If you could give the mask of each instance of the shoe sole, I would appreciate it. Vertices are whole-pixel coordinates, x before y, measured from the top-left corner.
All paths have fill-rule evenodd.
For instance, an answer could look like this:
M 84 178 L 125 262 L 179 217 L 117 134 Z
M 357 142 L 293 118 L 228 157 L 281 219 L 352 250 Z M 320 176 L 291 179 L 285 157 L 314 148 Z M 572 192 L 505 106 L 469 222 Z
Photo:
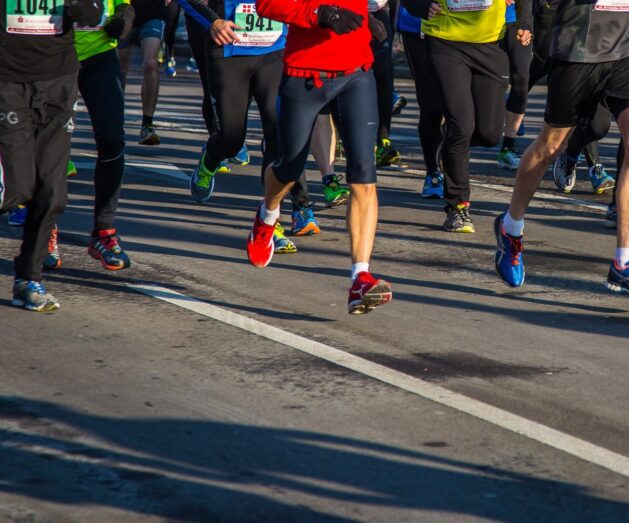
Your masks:
M 613 189 L 615 185 L 615 181 L 611 180 L 607 182 L 603 182 L 599 187 L 593 189 L 594 194 L 599 195 L 603 194 L 605 192 Z
M 348 305 L 348 313 L 354 315 L 359 315 L 366 314 L 374 310 L 375 307 L 383 305 L 391 301 L 392 299 L 392 292 L 390 287 L 387 282 L 380 280 L 373 288 L 364 295 L 361 302 L 353 302 Z
M 306 236 L 315 235 L 320 233 L 320 228 L 314 225 L 315 224 L 310 224 L 305 227 L 301 229 L 298 231 L 292 231 L 292 235 L 297 237 L 302 236 Z
M 498 167 L 505 170 L 517 170 L 519 166 L 516 166 L 510 165 L 504 162 L 499 160 L 497 163 Z
M 428 199 L 441 199 L 444 197 L 440 194 L 434 193 L 424 193 L 422 192 L 420 196 L 421 198 Z
M 13 299 L 11 302 L 13 306 L 25 309 L 26 310 L 36 312 L 51 312 L 60 309 L 60 304 L 57 302 L 49 302 L 39 307 L 35 307 L 26 305 L 24 301 L 20 300 Z
M 103 268 L 107 270 L 113 271 L 117 271 L 125 269 L 131 266 L 130 261 L 128 264 L 124 263 L 120 266 L 116 265 L 111 265 L 107 264 L 98 251 L 95 250 L 88 246 L 88 254 L 93 258 L 100 262 Z
M 8 224 L 9 226 L 20 227 L 24 226 L 24 223 L 22 222 L 18 222 L 8 221 Z
M 613 292 L 618 293 L 629 293 L 629 289 L 626 288 L 621 285 L 607 281 L 605 284 L 608 289 Z
M 160 144 L 160 139 L 157 135 L 153 135 L 141 140 L 138 143 L 141 145 L 155 146 Z
M 399 156 L 390 159 L 382 160 L 378 163 L 376 163 L 377 168 L 378 167 L 384 167 L 396 165 L 400 163 L 401 161 L 401 156 L 397 155 Z
M 475 228 L 472 226 L 466 226 L 456 229 L 444 227 L 445 232 L 455 233 L 468 234 L 475 233 Z
M 342 196 L 328 203 L 326 203 L 326 207 L 328 208 L 332 208 L 337 207 L 344 204 L 348 201 L 349 197 L 350 196 Z

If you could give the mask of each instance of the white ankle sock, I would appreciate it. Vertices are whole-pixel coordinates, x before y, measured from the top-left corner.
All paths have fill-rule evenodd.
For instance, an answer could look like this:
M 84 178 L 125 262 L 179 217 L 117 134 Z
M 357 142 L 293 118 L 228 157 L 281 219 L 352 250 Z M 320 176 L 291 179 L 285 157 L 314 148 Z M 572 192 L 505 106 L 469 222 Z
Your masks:
M 512 236 L 517 237 L 522 236 L 524 227 L 524 219 L 518 220 L 514 220 L 508 211 L 503 218 L 503 226 L 506 233 Z
M 369 270 L 369 263 L 367 262 L 360 262 L 352 265 L 352 269 L 351 274 L 352 281 L 354 281 L 357 276 L 360 272 L 368 272 Z
M 260 209 L 260 217 L 263 222 L 268 225 L 274 226 L 279 219 L 280 215 L 280 209 L 279 205 L 275 210 L 268 210 L 264 202 L 263 202 Z
M 629 264 L 629 247 L 622 247 L 616 249 L 615 258 L 616 262 L 622 268 Z

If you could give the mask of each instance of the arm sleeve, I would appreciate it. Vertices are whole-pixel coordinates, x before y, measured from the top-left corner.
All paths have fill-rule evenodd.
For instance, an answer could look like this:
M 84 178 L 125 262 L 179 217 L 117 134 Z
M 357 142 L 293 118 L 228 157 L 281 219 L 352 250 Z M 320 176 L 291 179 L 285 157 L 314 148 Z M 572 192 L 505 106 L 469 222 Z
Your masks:
M 532 11 L 533 7 L 532 0 L 516 0 L 516 25 L 518 29 L 533 31 L 533 13 Z
M 303 1 L 287 0 L 256 0 L 256 10 L 261 16 L 288 24 L 306 28 L 318 27 L 317 16 L 317 8 L 322 4 L 322 0 L 307 0 Z
M 401 0 L 401 3 L 411 15 L 427 20 L 430 7 L 434 0 Z M 437 0 L 433 3 L 439 3 Z
M 208 31 L 213 22 L 221 18 L 210 8 L 209 8 L 206 2 L 202 0 L 176 0 L 185 12 L 188 15 L 197 22 L 207 31 Z

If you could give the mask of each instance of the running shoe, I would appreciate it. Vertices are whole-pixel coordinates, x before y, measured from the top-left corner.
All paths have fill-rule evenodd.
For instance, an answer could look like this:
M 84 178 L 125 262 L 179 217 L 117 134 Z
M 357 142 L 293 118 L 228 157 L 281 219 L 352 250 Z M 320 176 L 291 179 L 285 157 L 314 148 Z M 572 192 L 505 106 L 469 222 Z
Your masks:
M 625 292 L 629 292 L 629 264 L 622 267 L 614 260 L 611 264 L 606 284 L 607 288 L 612 291 L 620 293 Z
M 553 164 L 552 170 L 554 183 L 561 192 L 569 193 L 574 189 L 576 182 L 576 163 L 568 162 L 568 154 L 564 152 L 558 155 Z
M 407 104 L 407 100 L 403 95 L 399 95 L 395 90 L 393 93 L 393 97 L 392 116 L 396 116 L 400 114 L 402 110 Z
M 78 173 L 76 166 L 72 160 L 69 160 L 67 166 L 67 176 L 68 178 L 73 177 L 75 177 Z
M 163 43 L 158 52 L 157 59 L 157 60 L 159 64 L 163 64 L 165 60 L 165 53 L 164 46 Z
M 371 273 L 365 271 L 359 273 L 355 279 L 349 291 L 348 304 L 348 310 L 349 314 L 359 315 L 369 313 L 377 306 L 383 305 L 392 300 L 392 291 L 390 285 L 384 280 L 374 278 Z
M 297 252 L 297 248 L 293 241 L 285 236 L 285 232 L 284 229 L 279 222 L 277 222 L 273 233 L 274 253 L 282 254 L 289 253 L 293 253 Z
M 186 64 L 186 69 L 188 72 L 199 73 L 198 65 L 197 64 L 196 60 L 192 57 L 190 58 L 189 58 Z
M 139 144 L 144 145 L 148 145 L 152 146 L 160 144 L 160 139 L 156 132 L 155 126 L 152 125 L 148 126 L 142 126 L 140 133 L 140 137 Z
M 522 122 L 519 127 L 516 134 L 519 137 L 526 135 L 527 131 L 524 122 Z
M 204 163 L 205 154 L 204 152 L 190 179 L 190 188 L 191 194 L 194 200 L 199 203 L 204 203 L 210 200 L 215 184 L 215 176 L 220 167 L 213 171 L 208 170 Z
M 496 217 L 494 224 L 494 229 L 497 245 L 495 256 L 495 267 L 498 275 L 503 282 L 512 287 L 519 287 L 523 285 L 525 278 L 525 269 L 523 261 L 523 249 L 522 237 L 515 237 L 506 233 L 502 225 L 505 212 Z
M 102 229 L 93 231 L 92 237 L 89 243 L 88 250 L 89 255 L 100 261 L 103 268 L 114 271 L 124 269 L 130 267 L 131 263 L 129 257 L 122 249 L 115 229 Z
M 470 202 L 464 202 L 454 207 L 448 207 L 446 211 L 447 215 L 444 225 L 444 229 L 448 232 L 461 233 L 475 233 L 475 228 L 469 213 Z
M 228 160 L 224 160 L 222 161 L 221 161 L 217 169 L 216 173 L 219 174 L 231 174 L 231 168 L 228 162 Z
M 589 168 L 589 175 L 594 193 L 598 195 L 603 194 L 605 191 L 613 189 L 615 185 L 615 179 L 606 172 L 602 164 L 597 164 Z
M 166 75 L 172 78 L 172 77 L 176 77 L 177 72 L 176 71 L 176 63 L 175 59 L 172 58 L 166 62 L 165 67 L 165 71 Z
M 56 310 L 60 308 L 59 302 L 51 295 L 47 293 L 44 284 L 41 282 L 32 281 L 15 278 L 13 288 L 13 294 L 12 305 L 23 308 L 30 311 L 47 312 Z
M 350 195 L 350 190 L 340 184 L 344 176 L 333 174 L 324 178 L 323 189 L 324 199 L 328 208 L 332 208 L 346 203 Z
M 393 146 L 389 139 L 382 139 L 381 141 L 380 139 L 376 148 L 376 166 L 381 167 L 386 166 L 390 166 L 399 163 L 401 159 L 401 155 Z
M 516 151 L 508 148 L 503 148 L 499 153 L 497 163 L 499 168 L 511 170 L 517 170 L 519 166 L 520 161 L 520 157 Z
M 292 223 L 291 234 L 294 236 L 303 236 L 319 234 L 320 233 L 320 229 L 316 221 L 312 208 L 308 207 L 303 207 L 292 211 L 291 219 Z
M 42 266 L 44 270 L 53 270 L 59 268 L 62 264 L 59 252 L 58 243 L 58 231 L 57 227 L 54 227 L 51 232 L 51 234 L 48 243 L 48 253 L 43 262 Z
M 256 267 L 261 268 L 266 267 L 270 262 L 273 256 L 274 250 L 274 238 L 275 226 L 264 223 L 260 217 L 260 208 L 259 207 L 256 215 L 254 224 L 247 240 L 247 253 L 250 263 Z
M 25 222 L 27 215 L 27 211 L 28 213 L 27 207 L 22 205 L 10 210 L 8 214 L 8 225 L 13 226 L 23 226 Z
M 244 166 L 250 164 L 250 158 L 246 144 L 244 144 L 235 156 L 229 159 L 229 162 L 233 164 L 238 165 Z
M 617 209 L 616 204 L 610 203 L 607 208 L 606 215 L 605 227 L 611 229 L 617 229 Z
M 427 173 L 425 179 L 421 195 L 422 198 L 433 198 L 442 199 L 444 190 L 444 182 L 443 173 L 437 171 L 433 173 Z

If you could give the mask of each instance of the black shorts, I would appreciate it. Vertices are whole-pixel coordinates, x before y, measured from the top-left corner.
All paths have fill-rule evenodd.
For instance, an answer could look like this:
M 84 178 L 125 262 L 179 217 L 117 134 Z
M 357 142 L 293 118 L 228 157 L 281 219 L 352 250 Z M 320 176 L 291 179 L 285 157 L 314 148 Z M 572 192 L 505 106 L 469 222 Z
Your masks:
M 611 111 L 616 119 L 625 108 L 629 107 L 629 56 L 618 61 L 598 63 L 579 63 L 553 60 L 548 78 L 548 93 L 544 120 L 550 127 L 575 127 L 581 118 L 592 119 L 596 111 L 597 106 L 600 102 Z

